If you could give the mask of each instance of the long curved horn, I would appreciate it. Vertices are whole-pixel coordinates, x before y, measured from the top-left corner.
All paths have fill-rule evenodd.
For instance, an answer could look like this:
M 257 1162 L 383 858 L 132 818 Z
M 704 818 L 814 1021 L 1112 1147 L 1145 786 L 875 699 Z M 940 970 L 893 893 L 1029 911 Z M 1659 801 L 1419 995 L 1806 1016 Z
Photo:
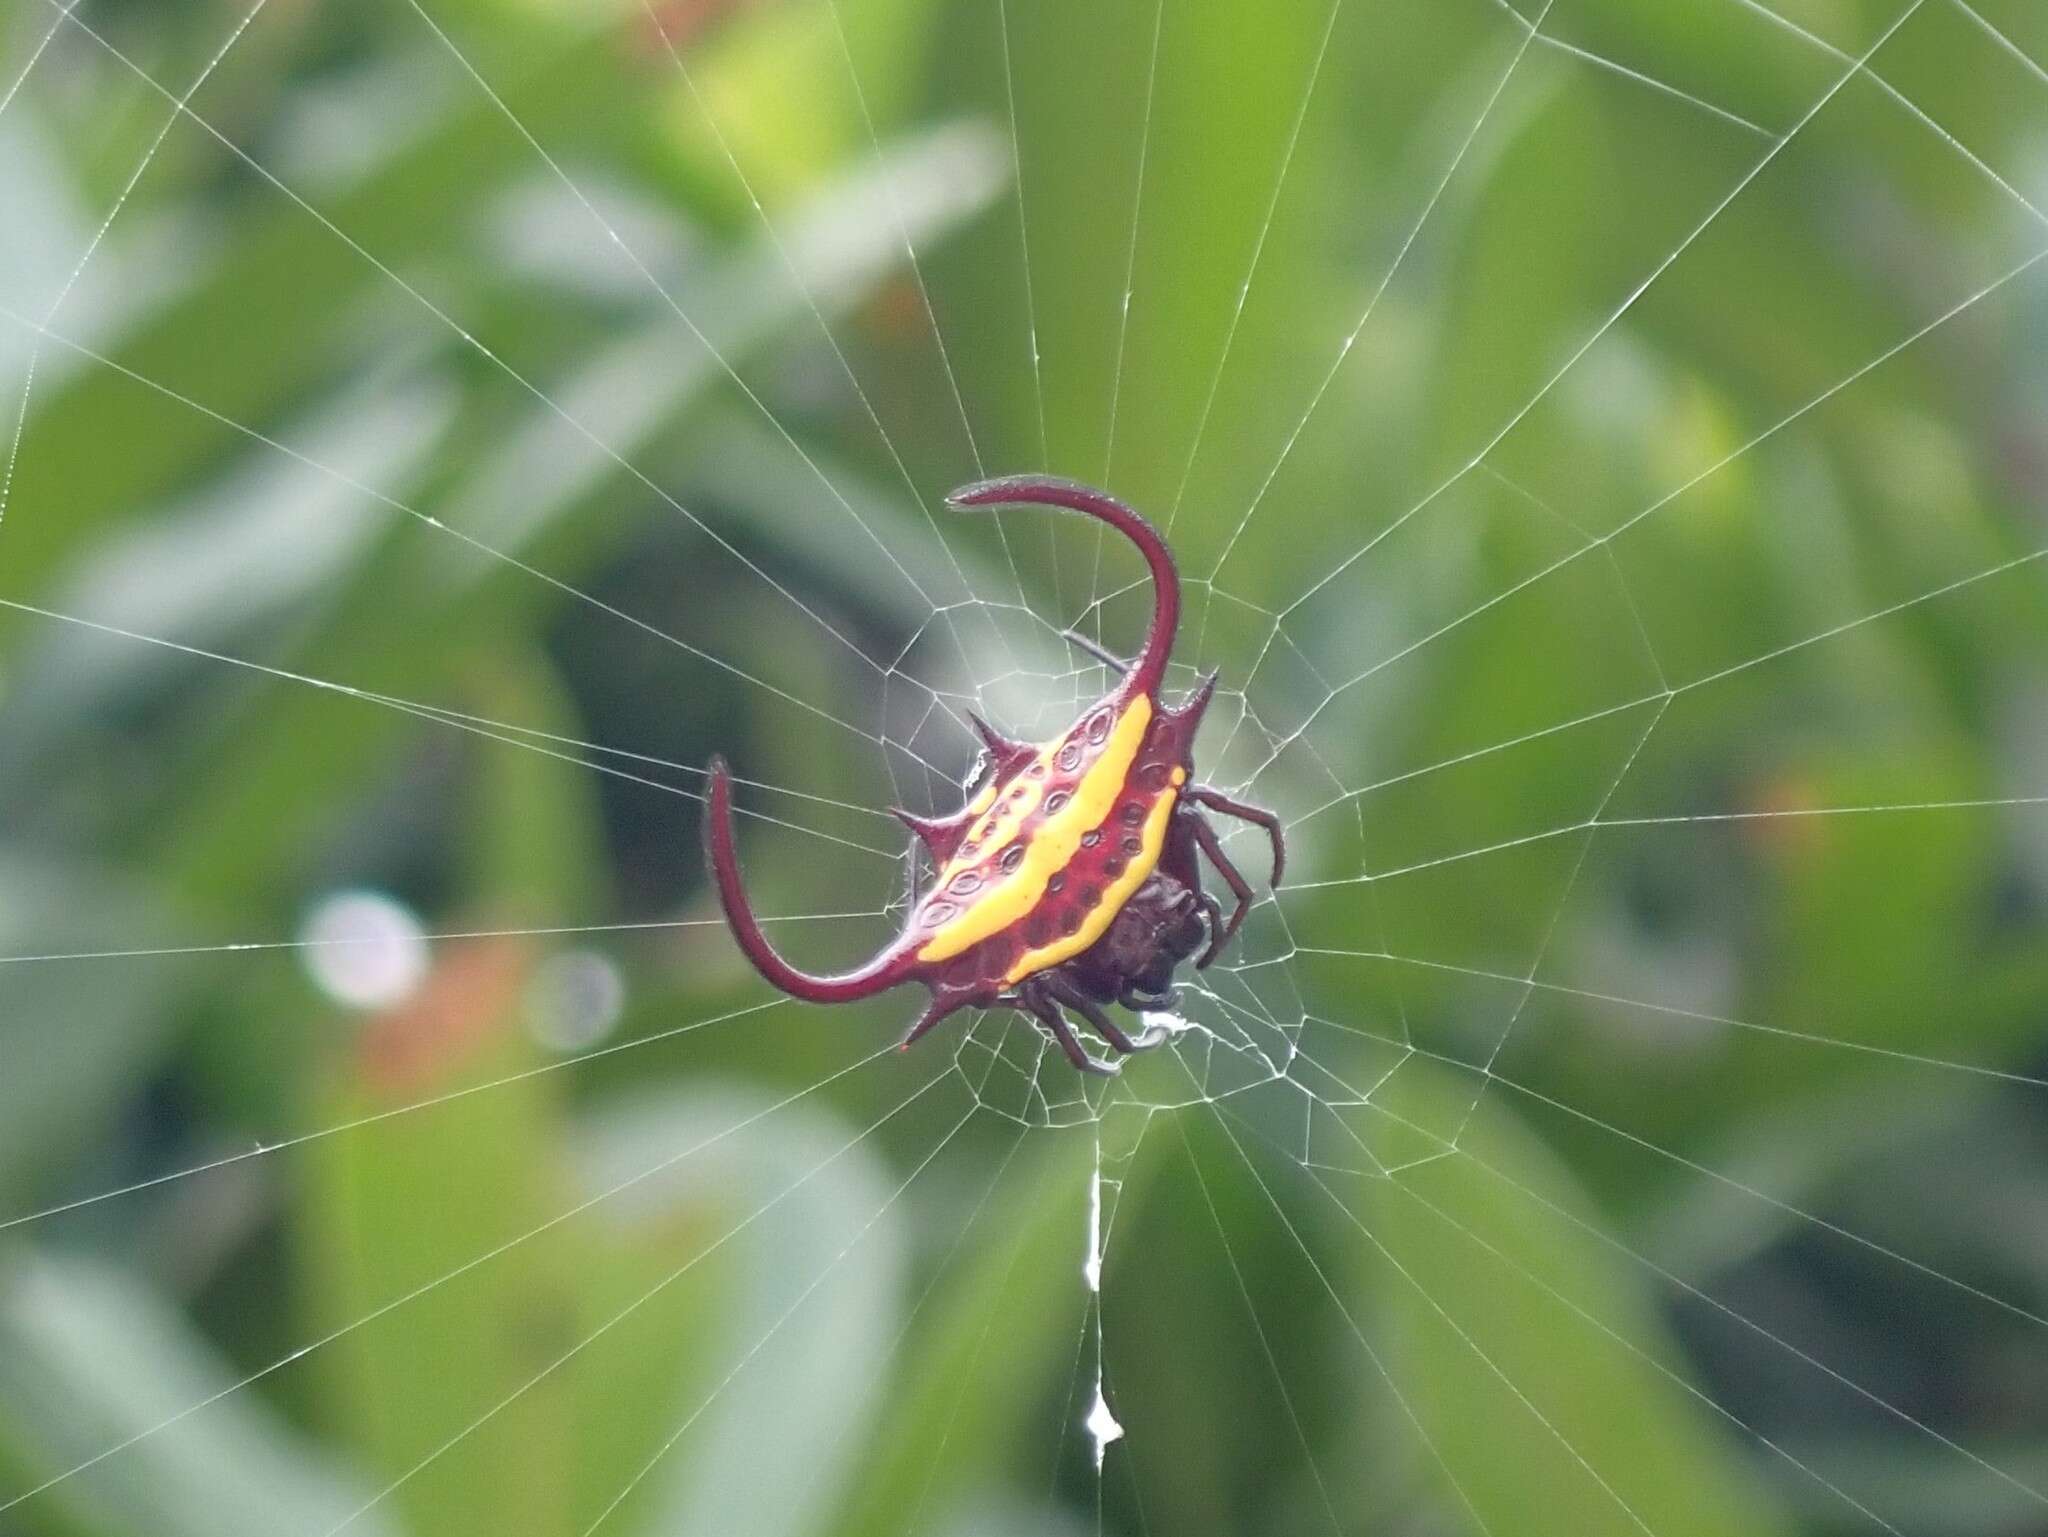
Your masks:
M 1154 614 L 1141 651 L 1127 675 L 1126 686 L 1133 692 L 1156 693 L 1174 642 L 1181 609 L 1180 586 L 1174 560 L 1157 530 L 1133 508 L 1104 492 L 1073 482 L 1046 476 L 1014 476 L 976 483 L 952 492 L 946 501 L 960 508 L 1022 503 L 1058 506 L 1086 514 L 1104 522 L 1129 538 L 1149 565 L 1155 592 Z
M 820 977 L 795 969 L 772 948 L 753 913 L 743 887 L 733 835 L 731 807 L 731 773 L 722 756 L 711 759 L 709 790 L 703 824 L 703 838 L 708 864 L 733 935 L 752 964 L 768 982 L 800 1000 L 823 1003 L 846 1002 L 871 996 L 904 980 L 901 947 L 887 947 L 866 965 L 844 974 Z

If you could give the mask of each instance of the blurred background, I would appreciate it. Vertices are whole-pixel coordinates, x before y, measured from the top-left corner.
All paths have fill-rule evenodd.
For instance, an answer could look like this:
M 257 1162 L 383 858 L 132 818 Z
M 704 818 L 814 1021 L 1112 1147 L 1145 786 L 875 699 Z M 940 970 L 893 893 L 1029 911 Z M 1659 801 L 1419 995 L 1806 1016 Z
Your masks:
M 2048 1533 L 2048 261 L 2048 13 L 2017 0 L 376 0 L 5 0 L 0 24 L 0 1533 L 534 1533 Z M 734 760 L 751 885 L 779 945 L 819 970 L 864 957 L 900 923 L 913 870 L 887 806 L 956 806 L 975 757 L 969 709 L 1024 737 L 1056 733 L 1109 679 L 1061 630 L 1133 649 L 1149 602 L 1127 550 L 1039 511 L 963 519 L 940 500 L 961 481 L 1040 467 L 1112 487 L 1167 527 L 1190 586 L 1173 687 L 1221 671 L 1200 768 L 1288 821 L 1289 880 L 1271 897 L 1256 835 L 1228 840 L 1262 900 L 1226 962 L 1187 985 L 1168 1040 L 1111 1082 L 1082 1081 L 1019 1019 L 961 1017 L 899 1056 L 907 995 L 834 1011 L 780 1001 L 738 959 L 700 878 L 700 764 Z

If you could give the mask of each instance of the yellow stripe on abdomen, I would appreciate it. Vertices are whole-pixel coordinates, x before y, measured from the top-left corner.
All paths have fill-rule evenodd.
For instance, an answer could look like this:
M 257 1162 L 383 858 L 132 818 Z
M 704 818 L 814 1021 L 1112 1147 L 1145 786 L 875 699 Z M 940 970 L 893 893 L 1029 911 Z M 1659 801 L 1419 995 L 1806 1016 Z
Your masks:
M 1078 954 L 1098 939 L 1127 901 L 1154 869 L 1162 851 L 1167 826 L 1178 795 L 1172 789 L 1162 794 L 1149 813 L 1141 834 L 1141 852 L 1132 858 L 1124 873 L 1108 886 L 1098 904 L 1086 914 L 1078 931 L 1026 952 L 1006 974 L 1005 981 L 1012 984 Z
M 966 812 L 969 818 L 977 817 L 983 814 L 993 805 L 1002 786 L 992 778 L 990 783 L 967 805 Z
M 1009 840 L 1018 826 L 1036 810 L 1045 793 L 1044 781 L 1020 777 L 1011 782 L 1000 801 L 970 828 L 966 840 L 976 848 L 974 856 L 956 855 L 936 879 L 934 889 L 942 888 L 962 871 L 975 868 L 993 851 Z
M 1113 729 L 1099 757 L 1075 787 L 1069 804 L 1041 824 L 1029 838 L 1021 866 L 939 930 L 917 953 L 920 961 L 933 962 L 949 959 L 1023 918 L 1043 897 L 1050 877 L 1071 862 L 1085 833 L 1103 823 L 1124 787 L 1152 716 L 1150 700 L 1142 695 L 1134 699 Z

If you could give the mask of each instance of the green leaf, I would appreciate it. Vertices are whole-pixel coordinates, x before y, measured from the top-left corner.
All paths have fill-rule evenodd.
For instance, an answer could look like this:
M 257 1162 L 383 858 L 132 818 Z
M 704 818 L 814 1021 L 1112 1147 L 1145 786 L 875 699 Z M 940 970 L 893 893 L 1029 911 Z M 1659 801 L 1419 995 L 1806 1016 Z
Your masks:
M 1657 1277 L 1606 1235 L 1607 1219 L 1589 1207 L 1566 1169 L 1492 1096 L 1484 1096 L 1461 1140 L 1462 1148 L 1385 1180 L 1348 1175 L 1312 1175 L 1324 1214 L 1346 1229 L 1355 1259 L 1354 1295 L 1373 1299 L 1393 1346 L 1390 1369 L 1459 1489 L 1492 1529 L 1536 1533 L 1639 1532 L 1638 1521 L 1664 1536 L 1788 1530 L 1764 1486 L 1746 1464 L 1757 1443 L 1711 1407 L 1658 1317 Z M 1470 1102 L 1475 1087 L 1414 1061 L 1400 1070 L 1428 1080 L 1434 1093 L 1453 1104 Z
M 170 1037 L 174 1019 L 163 1003 L 186 966 L 174 957 L 137 956 L 109 962 L 15 960 L 0 966 L 0 1063 L 0 1188 L 7 1192 L 9 1215 L 56 1198 L 55 1180 L 93 1139 L 84 1132 L 105 1127 L 117 1106 L 136 1091 Z M 0 952 L 11 959 L 105 949 L 143 949 L 173 941 L 174 919 L 145 892 L 79 864 L 11 856 L 0 858 Z
M 1019 1454 L 1053 1449 L 1037 1435 L 1045 1429 L 1045 1393 L 1061 1387 L 1085 1294 L 1080 1277 L 1090 1151 L 1086 1137 L 1024 1147 L 948 1272 L 941 1273 L 913 1325 L 856 1464 L 861 1471 L 835 1521 L 824 1528 L 842 1537 L 881 1537 L 920 1513 L 935 1524 L 1002 1471 L 1014 1468 L 1036 1481 L 1046 1463 Z M 1076 1429 L 1056 1419 L 1052 1433 L 1065 1437 Z
M 600 1208 L 614 1263 L 587 1273 L 586 1329 L 603 1328 L 578 1366 L 584 1434 L 578 1472 L 578 1527 L 589 1524 L 632 1484 L 618 1516 L 625 1525 L 664 1531 L 738 1531 L 788 1537 L 814 1529 L 856 1453 L 896 1317 L 908 1255 L 908 1200 L 896 1193 L 909 1168 L 893 1176 L 863 1131 L 815 1101 L 781 1107 L 759 1090 L 712 1084 L 680 1092 L 647 1091 L 611 1102 L 586 1123 L 579 1160 L 583 1187 L 595 1194 L 627 1186 Z
M 167 1537 L 275 1537 L 279 1532 L 327 1531 L 348 1516 L 361 1492 L 276 1414 L 256 1389 L 236 1389 L 237 1372 L 150 1288 L 97 1264 L 21 1251 L 0 1266 L 0 1440 L 16 1473 L 7 1497 L 61 1478 L 6 1518 L 53 1532 L 152 1532 Z M 373 1511 L 350 1528 L 371 1537 L 398 1531 L 387 1512 Z
M 390 1502 L 421 1530 L 451 1533 L 548 1533 L 568 1525 L 574 1404 L 565 1380 L 528 1385 L 564 1337 L 573 1337 L 577 1310 L 571 1256 L 557 1244 L 517 1242 L 565 1204 L 552 1157 L 559 1134 L 553 1077 L 522 1077 L 538 1063 L 518 1013 L 529 968 L 526 947 L 508 940 L 450 946 L 415 997 L 364 1023 L 307 1116 L 309 1125 L 339 1126 L 426 1099 L 447 1102 L 309 1144 L 296 1155 L 308 1313 L 320 1336 L 344 1330 L 317 1358 L 342 1435 Z M 489 1414 L 475 1434 L 451 1438 Z

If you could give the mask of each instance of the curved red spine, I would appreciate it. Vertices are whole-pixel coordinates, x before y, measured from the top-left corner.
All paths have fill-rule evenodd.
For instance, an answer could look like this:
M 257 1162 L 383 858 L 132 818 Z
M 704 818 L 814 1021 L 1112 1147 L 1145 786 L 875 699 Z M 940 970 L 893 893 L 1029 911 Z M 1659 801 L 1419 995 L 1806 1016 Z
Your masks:
M 797 970 L 774 950 L 752 912 L 741 880 L 732 827 L 730 771 L 723 758 L 714 757 L 710 767 L 710 782 L 703 827 L 704 846 L 726 917 L 739 946 L 767 981 L 800 1000 L 823 1003 L 847 1002 L 869 997 L 907 979 L 906 952 L 897 946 L 888 947 L 866 964 L 850 972 L 822 977 Z
M 955 507 L 981 507 L 1006 504 L 1054 505 L 1094 517 L 1128 537 L 1148 564 L 1156 593 L 1154 612 L 1141 652 L 1131 666 L 1120 692 L 1127 698 L 1143 693 L 1156 698 L 1177 630 L 1182 602 L 1176 566 L 1160 534 L 1144 517 L 1122 501 L 1096 489 L 1054 477 L 1014 476 L 979 482 L 952 492 L 946 500 Z

